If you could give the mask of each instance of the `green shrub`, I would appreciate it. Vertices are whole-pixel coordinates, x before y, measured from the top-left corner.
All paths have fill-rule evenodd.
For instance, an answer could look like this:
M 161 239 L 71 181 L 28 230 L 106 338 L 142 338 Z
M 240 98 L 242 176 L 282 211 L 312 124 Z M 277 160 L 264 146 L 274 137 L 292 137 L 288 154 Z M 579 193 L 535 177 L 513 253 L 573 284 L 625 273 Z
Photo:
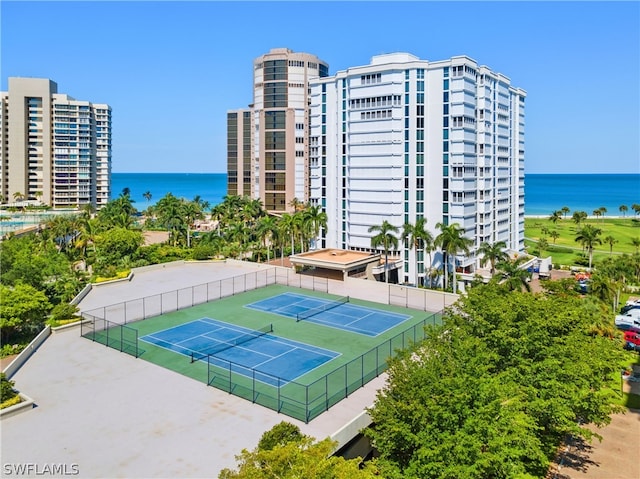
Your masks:
M 579 253 L 575 255 L 574 265 L 575 264 L 581 266 L 589 266 L 589 260 L 588 256 L 582 253 Z
M 192 257 L 196 260 L 205 260 L 209 259 L 213 257 L 217 254 L 217 249 L 210 245 L 197 245 L 193 250 Z
M 14 382 L 9 380 L 4 373 L 0 373 L 0 401 L 4 403 L 6 401 L 15 397 L 17 393 L 13 388 Z
M 17 395 L 12 398 L 7 400 L 0 403 L 0 409 L 4 409 L 22 402 L 22 398 L 18 395 Z
M 292 442 L 298 442 L 304 437 L 297 426 L 285 421 L 282 421 L 271 429 L 263 434 L 257 446 L 258 450 L 263 451 L 268 451 L 272 450 L 277 446 L 283 446 Z
M 106 264 L 108 265 L 102 265 L 95 268 L 95 273 L 98 278 L 102 278 L 102 282 L 106 280 L 103 278 L 113 278 L 117 275 L 117 270 L 115 266 Z
M 25 348 L 27 344 L 4 344 L 0 350 L 0 357 L 3 358 L 13 355 L 18 354 Z
M 54 321 L 68 320 L 69 319 L 77 318 L 78 306 L 67 303 L 61 303 L 55 306 L 54 306 L 51 312 L 51 319 Z

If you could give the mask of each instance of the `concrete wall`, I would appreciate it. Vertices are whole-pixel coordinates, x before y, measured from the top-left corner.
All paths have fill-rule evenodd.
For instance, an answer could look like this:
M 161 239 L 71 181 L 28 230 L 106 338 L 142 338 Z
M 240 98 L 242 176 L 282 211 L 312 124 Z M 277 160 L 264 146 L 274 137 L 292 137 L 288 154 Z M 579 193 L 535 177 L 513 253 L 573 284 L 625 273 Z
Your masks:
M 51 328 L 47 325 L 31 342 L 3 371 L 6 375 L 9 380 L 15 373 L 29 358 L 37 349 L 51 334 Z

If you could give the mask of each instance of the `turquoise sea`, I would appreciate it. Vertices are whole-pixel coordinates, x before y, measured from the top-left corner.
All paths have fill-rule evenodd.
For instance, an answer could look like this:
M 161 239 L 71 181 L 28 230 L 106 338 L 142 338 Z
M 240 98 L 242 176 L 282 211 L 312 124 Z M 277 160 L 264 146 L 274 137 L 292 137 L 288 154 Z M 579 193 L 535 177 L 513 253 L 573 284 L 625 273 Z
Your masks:
M 619 206 L 626 205 L 629 209 L 628 214 L 632 214 L 631 204 L 640 204 L 640 174 L 526 174 L 525 179 L 525 210 L 527 215 L 548 215 L 566 205 L 572 211 L 585 211 L 590 215 L 596 209 L 604 206 L 607 210 L 606 216 L 620 215 Z M 129 188 L 137 209 L 142 210 L 154 203 L 170 191 L 175 196 L 192 200 L 197 194 L 213 206 L 221 202 L 226 193 L 226 173 L 199 174 L 195 173 L 112 173 L 112 196 L 117 197 L 124 188 Z M 147 191 L 151 192 L 152 197 L 149 202 L 142 196 Z

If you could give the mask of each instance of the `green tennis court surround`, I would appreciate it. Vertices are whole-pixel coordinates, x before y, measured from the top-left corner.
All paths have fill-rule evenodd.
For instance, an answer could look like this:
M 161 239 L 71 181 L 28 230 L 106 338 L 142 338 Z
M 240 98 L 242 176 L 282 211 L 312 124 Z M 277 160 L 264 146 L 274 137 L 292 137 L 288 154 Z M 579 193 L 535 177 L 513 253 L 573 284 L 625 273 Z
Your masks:
M 271 283 L 277 280 L 276 274 L 266 270 L 218 282 L 102 308 L 82 315 L 98 326 L 94 332 L 83 326 L 84 336 L 123 351 L 136 351 L 133 355 L 191 378 L 305 422 L 312 420 L 386 370 L 388 358 L 424 338 L 426 327 L 440 323 L 442 315 L 393 305 L 368 302 L 349 296 L 338 297 L 327 293 L 327 281 L 316 278 L 295 278 L 301 288 Z M 277 297 L 317 298 L 316 303 L 344 305 L 336 310 L 348 315 L 351 307 L 380 313 L 378 319 L 386 315 L 399 319 L 387 329 L 379 328 L 374 336 L 347 330 L 312 320 L 296 321 L 296 315 L 285 316 L 272 311 L 253 309 L 249 306 Z M 194 341 L 194 335 L 179 327 L 207 318 L 233 325 L 240 331 L 258 331 L 268 325 L 272 330 L 256 340 L 250 332 L 248 346 L 233 344 L 235 339 L 242 341 L 242 333 L 230 339 L 216 337 L 208 352 L 206 343 L 196 352 L 207 358 L 181 353 L 161 345 L 139 340 L 149 336 L 163 337 L 160 332 L 177 327 L 172 343 L 186 345 Z M 264 338 L 289 345 L 282 357 L 275 353 L 265 354 L 270 345 Z M 286 368 L 288 364 L 296 364 L 311 360 L 298 376 Z M 302 348 L 319 351 L 317 356 L 299 353 Z M 226 347 L 214 341 L 226 342 L 236 347 Z M 267 369 L 257 367 L 266 361 L 270 363 Z M 117 323 L 114 318 L 126 320 L 126 325 Z M 270 357 L 259 361 L 261 352 Z M 151 311 L 158 313 L 153 316 L 147 315 Z

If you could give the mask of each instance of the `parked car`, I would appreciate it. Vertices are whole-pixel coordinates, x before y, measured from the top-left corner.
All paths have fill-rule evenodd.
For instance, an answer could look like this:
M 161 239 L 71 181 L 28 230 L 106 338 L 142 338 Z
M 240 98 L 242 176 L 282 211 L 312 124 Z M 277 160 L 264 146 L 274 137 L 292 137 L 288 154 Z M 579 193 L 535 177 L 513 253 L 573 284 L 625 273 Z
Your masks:
M 620 314 L 624 314 L 634 309 L 640 309 L 640 304 L 625 304 L 622 308 L 620 312 Z
M 624 348 L 628 350 L 636 351 L 640 352 L 640 333 L 635 331 L 624 331 L 624 339 L 625 343 Z
M 627 331 L 627 330 L 640 332 L 640 309 L 633 309 L 624 314 L 618 315 L 614 319 L 615 326 L 619 329 Z

